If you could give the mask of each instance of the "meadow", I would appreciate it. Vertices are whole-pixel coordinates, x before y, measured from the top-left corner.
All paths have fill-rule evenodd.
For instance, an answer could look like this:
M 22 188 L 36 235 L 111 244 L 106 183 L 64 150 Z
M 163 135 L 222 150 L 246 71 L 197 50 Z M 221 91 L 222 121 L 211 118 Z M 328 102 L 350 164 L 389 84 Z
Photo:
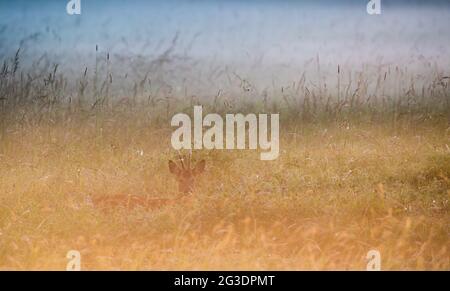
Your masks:
M 302 77 L 286 86 L 262 90 L 238 75 L 235 88 L 217 88 L 218 94 L 207 98 L 154 88 L 148 76 L 135 82 L 124 95 L 111 89 L 115 81 L 111 73 L 83 72 L 76 78 L 65 76 L 56 66 L 34 69 L 21 68 L 19 54 L 5 61 L 0 75 L 1 129 L 0 152 L 0 270 L 66 270 L 68 250 L 77 250 L 82 254 L 81 265 L 83 270 L 229 270 L 365 270 L 369 250 L 379 250 L 382 270 L 450 270 L 450 209 L 450 94 L 449 77 L 437 71 L 430 82 L 420 85 L 403 76 L 400 68 L 381 69 L 373 82 L 365 72 L 354 73 L 353 83 L 338 69 L 333 79 L 338 81 L 332 91 L 325 83 L 313 87 Z M 280 157 L 273 161 L 261 161 L 257 151 L 200 150 L 192 152 L 193 160 L 206 160 L 206 172 L 198 178 L 192 201 L 152 210 L 120 207 L 104 211 L 94 208 L 89 199 L 103 195 L 131 194 L 162 198 L 178 197 L 177 184 L 168 167 L 168 161 L 178 154 L 170 147 L 170 117 L 179 112 L 191 112 L 194 104 L 203 104 L 205 112 L 226 113 L 280 113 Z M 390 93 L 391 83 L 400 84 L 399 80 L 407 80 Z

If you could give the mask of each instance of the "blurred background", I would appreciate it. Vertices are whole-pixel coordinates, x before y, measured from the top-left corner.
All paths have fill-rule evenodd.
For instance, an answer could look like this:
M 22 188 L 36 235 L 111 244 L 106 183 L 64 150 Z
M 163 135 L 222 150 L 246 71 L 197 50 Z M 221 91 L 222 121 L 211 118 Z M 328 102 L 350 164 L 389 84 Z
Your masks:
M 109 53 L 112 71 L 115 75 L 141 77 L 150 71 L 157 71 L 177 83 L 188 80 L 193 90 L 209 89 L 204 94 L 212 94 L 227 79 L 219 77 L 225 71 L 243 76 L 259 87 L 272 83 L 281 84 L 297 79 L 305 72 L 307 79 L 316 82 L 336 75 L 337 65 L 343 70 L 368 70 L 372 67 L 401 66 L 408 67 L 408 74 L 426 76 L 431 71 L 448 68 L 450 64 L 449 52 L 450 44 L 450 1 L 402 1 L 382 0 L 382 15 L 369 15 L 366 11 L 367 0 L 331 1 L 247 0 L 240 1 L 204 0 L 193 1 L 185 0 L 155 1 L 81 0 L 82 15 L 67 15 L 66 10 L 67 1 L 57 0 L 21 1 L 0 1 L 0 59 L 10 58 L 20 48 L 22 66 L 30 65 L 41 58 L 57 64 L 65 74 L 79 74 Z

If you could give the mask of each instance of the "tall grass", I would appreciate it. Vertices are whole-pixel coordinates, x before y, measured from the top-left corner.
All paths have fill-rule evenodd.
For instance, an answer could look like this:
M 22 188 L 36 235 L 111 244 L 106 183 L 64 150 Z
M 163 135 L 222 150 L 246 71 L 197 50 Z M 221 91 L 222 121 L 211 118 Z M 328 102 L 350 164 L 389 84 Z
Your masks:
M 73 249 L 81 251 L 83 269 L 366 269 L 366 253 L 372 249 L 380 250 L 383 269 L 450 269 L 449 235 L 450 161 L 449 135 L 450 99 L 449 78 L 437 70 L 432 82 L 419 86 L 399 68 L 381 68 L 375 82 L 363 72 L 346 72 L 340 67 L 333 79 L 339 80 L 334 89 L 324 81 L 315 84 L 302 77 L 289 85 L 278 88 L 257 88 L 250 80 L 235 73 L 227 88 L 217 88 L 215 96 L 204 97 L 170 89 L 168 85 L 154 85 L 151 78 L 164 68 L 157 66 L 141 79 L 115 84 L 116 76 L 110 68 L 110 58 L 99 53 L 95 71 L 84 70 L 77 79 L 66 77 L 57 65 L 21 68 L 19 51 L 12 59 L 4 62 L 0 77 L 1 116 L 0 177 L 0 269 L 64 269 L 67 262 L 66 253 Z M 278 159 L 270 162 L 260 161 L 258 153 L 251 151 L 194 151 L 194 157 L 207 159 L 207 172 L 200 178 L 193 204 L 182 204 L 153 211 L 118 209 L 104 213 L 92 207 L 87 198 L 98 195 L 130 194 L 169 198 L 177 195 L 176 182 L 169 174 L 167 163 L 174 153 L 170 146 L 170 117 L 181 111 L 191 113 L 193 104 L 202 104 L 207 112 L 228 113 L 264 112 L 281 113 L 281 153 Z

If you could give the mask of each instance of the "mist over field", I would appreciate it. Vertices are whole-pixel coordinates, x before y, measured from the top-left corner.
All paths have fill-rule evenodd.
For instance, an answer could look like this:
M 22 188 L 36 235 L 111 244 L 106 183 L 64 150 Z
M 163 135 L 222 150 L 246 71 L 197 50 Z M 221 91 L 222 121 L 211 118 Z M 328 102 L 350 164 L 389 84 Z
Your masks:
M 97 58 L 104 58 L 108 52 L 111 57 L 111 69 L 117 80 L 126 75 L 141 78 L 157 63 L 163 65 L 158 74 L 164 74 L 163 81 L 179 87 L 184 82 L 190 83 L 191 90 L 213 95 L 218 87 L 228 87 L 227 78 L 234 73 L 249 80 L 260 88 L 270 85 L 282 86 L 297 80 L 304 72 L 307 79 L 315 84 L 322 81 L 334 84 L 338 64 L 344 71 L 366 71 L 374 75 L 381 69 L 400 67 L 408 69 L 404 78 L 422 76 L 421 82 L 427 82 L 427 75 L 437 70 L 447 72 L 450 64 L 450 32 L 450 4 L 446 1 L 382 1 L 382 15 L 370 16 L 366 11 L 367 1 L 187 1 L 181 0 L 165 1 L 82 1 L 82 14 L 70 16 L 65 11 L 66 1 L 0 1 L 0 55 L 2 59 L 13 56 L 19 47 L 23 64 L 30 64 L 43 56 L 52 64 L 57 63 L 63 72 L 78 75 L 86 68 L 93 69 Z

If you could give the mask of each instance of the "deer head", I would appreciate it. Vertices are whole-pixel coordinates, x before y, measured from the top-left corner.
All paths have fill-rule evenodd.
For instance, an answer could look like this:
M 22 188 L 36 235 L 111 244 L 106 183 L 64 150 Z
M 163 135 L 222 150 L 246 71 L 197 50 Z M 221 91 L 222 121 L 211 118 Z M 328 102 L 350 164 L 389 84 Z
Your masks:
M 180 166 L 171 160 L 169 160 L 169 169 L 172 174 L 174 174 L 177 180 L 180 193 L 187 194 L 191 193 L 194 189 L 196 177 L 205 171 L 206 161 L 202 160 L 193 167 L 191 167 L 191 163 L 190 158 L 179 157 L 180 162 Z

